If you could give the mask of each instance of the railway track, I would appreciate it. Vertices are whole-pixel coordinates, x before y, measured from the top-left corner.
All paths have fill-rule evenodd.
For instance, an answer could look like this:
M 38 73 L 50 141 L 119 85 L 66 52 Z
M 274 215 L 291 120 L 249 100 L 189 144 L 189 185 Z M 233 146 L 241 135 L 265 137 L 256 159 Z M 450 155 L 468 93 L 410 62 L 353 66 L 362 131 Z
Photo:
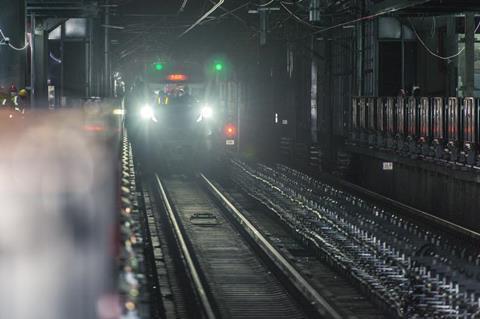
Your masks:
M 433 223 L 429 225 L 420 224 L 397 213 L 383 209 L 349 193 L 338 189 L 284 166 L 271 167 L 257 164 L 249 165 L 239 161 L 232 161 L 233 180 L 246 192 L 274 212 L 286 225 L 315 250 L 338 271 L 343 272 L 367 292 L 390 309 L 391 314 L 403 318 L 478 318 L 480 314 L 480 255 L 478 240 L 458 241 L 453 237 L 438 229 Z
M 198 318 L 424 318 L 480 318 L 480 252 L 476 241 L 460 241 L 432 225 L 420 224 L 399 214 L 387 210 L 284 166 L 270 167 L 260 164 L 250 165 L 234 160 L 231 179 L 219 179 L 218 183 L 201 174 L 196 178 L 177 176 L 162 179 L 155 175 L 155 190 L 166 224 L 163 228 L 173 230 L 169 250 L 177 249 L 175 271 L 184 275 L 176 294 L 183 294 L 180 308 L 175 317 Z
M 360 291 L 349 281 L 342 276 L 326 263 L 323 258 L 307 245 L 303 241 L 297 234 L 283 224 L 273 212 L 262 204 L 254 200 L 229 180 L 222 180 L 221 184 L 230 201 L 236 206 L 242 207 L 242 211 L 246 218 L 260 230 L 268 239 L 309 281 L 319 294 L 325 297 L 332 306 L 337 309 L 343 318 L 383 318 L 387 316 L 385 309 L 382 305 L 372 303 L 365 292 Z
M 203 318 L 303 318 L 307 316 L 296 301 L 292 297 L 274 275 L 270 272 L 245 240 L 230 222 L 223 215 L 220 208 L 197 181 L 178 178 L 162 180 L 156 175 L 156 183 L 165 212 L 168 216 L 184 263 L 185 269 L 191 279 L 199 310 Z
M 186 274 L 188 280 L 183 280 L 183 284 L 191 283 L 191 288 L 183 287 L 184 291 L 194 291 L 193 296 L 188 297 L 190 310 L 183 313 L 186 317 L 205 318 L 384 318 L 381 314 L 358 293 L 345 283 L 343 287 L 349 287 L 350 293 L 343 304 L 332 297 L 332 293 L 339 293 L 338 288 L 327 289 L 312 285 L 312 276 L 298 265 L 292 262 L 295 258 L 282 249 L 282 244 L 265 235 L 266 231 L 255 222 L 251 222 L 251 216 L 247 217 L 242 207 L 230 195 L 204 175 L 192 179 L 178 176 L 162 179 L 157 175 L 154 180 L 157 198 L 161 205 L 160 211 L 168 221 L 183 270 L 179 270 L 178 261 L 176 272 Z M 326 284 L 336 284 L 333 280 L 327 281 L 327 277 L 337 277 L 329 270 L 316 268 L 316 272 L 323 274 Z M 356 314 L 353 309 L 359 310 Z

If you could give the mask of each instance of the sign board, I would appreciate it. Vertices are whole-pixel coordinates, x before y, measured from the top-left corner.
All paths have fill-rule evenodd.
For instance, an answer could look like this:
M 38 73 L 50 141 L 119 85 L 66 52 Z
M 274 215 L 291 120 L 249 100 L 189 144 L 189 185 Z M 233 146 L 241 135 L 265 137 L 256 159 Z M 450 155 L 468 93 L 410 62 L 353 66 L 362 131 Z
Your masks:
M 393 162 L 383 162 L 383 170 L 386 171 L 392 171 L 393 169 Z
M 235 140 L 229 139 L 230 140 L 226 140 L 226 145 L 235 145 Z

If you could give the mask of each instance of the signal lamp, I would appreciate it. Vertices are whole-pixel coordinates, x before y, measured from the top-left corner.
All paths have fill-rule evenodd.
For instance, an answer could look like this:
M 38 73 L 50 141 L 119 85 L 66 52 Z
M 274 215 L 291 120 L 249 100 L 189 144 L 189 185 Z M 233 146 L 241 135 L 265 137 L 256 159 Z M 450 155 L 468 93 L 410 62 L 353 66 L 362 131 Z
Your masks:
M 223 70 L 224 67 L 222 63 L 218 62 L 216 63 L 215 64 L 215 71 L 219 72 Z
M 237 133 L 237 129 L 235 125 L 231 123 L 230 123 L 226 125 L 225 124 L 224 130 L 224 134 L 229 138 L 233 138 L 235 137 Z

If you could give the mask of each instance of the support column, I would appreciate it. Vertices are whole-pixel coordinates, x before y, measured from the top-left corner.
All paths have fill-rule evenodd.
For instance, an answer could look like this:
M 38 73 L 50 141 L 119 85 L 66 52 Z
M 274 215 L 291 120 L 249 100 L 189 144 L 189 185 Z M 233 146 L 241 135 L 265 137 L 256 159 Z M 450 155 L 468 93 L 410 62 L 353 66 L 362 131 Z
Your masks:
M 406 57 L 405 50 L 405 40 L 404 27 L 402 23 L 400 24 L 401 32 L 401 85 L 402 89 L 406 92 L 411 89 L 413 88 L 407 88 L 406 85 L 406 80 L 405 61 L 405 55 Z
M 474 53 L 475 45 L 475 17 L 473 13 L 467 13 L 465 19 L 465 92 L 465 96 L 473 96 L 474 94 L 475 83 L 474 78 L 474 73 L 475 51 Z
M 93 55 L 93 26 L 94 28 L 93 22 L 91 18 L 90 17 L 87 21 L 88 25 L 88 53 L 87 51 L 88 57 L 87 77 L 88 95 L 87 97 L 93 96 L 95 95 L 94 91 L 93 78 L 92 74 L 93 70 L 93 62 L 94 64 Z
M 456 29 L 456 17 L 446 17 L 447 23 L 446 51 L 446 55 L 452 55 L 459 51 L 458 39 L 458 35 Z M 447 63 L 446 66 L 447 72 L 447 76 L 445 85 L 446 89 L 446 96 L 456 96 L 459 94 L 458 81 L 458 63 Z
M 265 7 L 263 7 L 258 11 L 260 20 L 260 35 L 259 33 L 260 45 L 262 46 L 266 45 L 267 41 L 268 25 L 267 15 L 268 13 Z M 270 2 L 266 2 L 269 0 L 264 0 L 261 5 L 266 5 Z
M 3 0 L 1 5 L 0 14 L 0 28 L 3 32 L 5 36 L 10 38 L 10 43 L 16 47 L 24 47 L 25 43 L 25 1 L 21 0 Z M 20 51 L 13 50 L 13 49 L 6 45 L 0 45 L 0 86 L 9 87 L 13 82 L 19 89 L 25 86 L 26 50 Z
M 45 31 L 43 27 L 42 21 L 34 17 L 32 19 L 32 44 L 33 48 L 32 55 L 32 69 L 31 73 L 32 99 L 32 107 L 37 108 L 48 108 L 48 58 L 48 32 Z
M 59 101 L 58 105 L 61 107 L 65 107 L 67 105 L 64 105 L 65 99 L 65 67 L 64 69 L 65 61 L 65 37 L 66 39 L 65 32 L 65 23 L 62 23 L 61 28 L 60 48 L 60 52 L 61 56 L 60 58 L 62 62 L 61 64 L 60 77 L 59 97 Z
M 327 150 L 326 159 L 327 162 L 330 167 L 335 167 L 336 163 L 336 150 L 333 131 L 334 126 L 334 122 L 333 95 L 331 92 L 333 92 L 333 73 L 332 40 L 325 40 L 325 56 L 326 60 L 325 62 L 326 68 L 324 77 L 327 79 L 326 89 L 326 93 L 324 97 L 325 105 L 327 109 L 325 115 L 325 129 L 326 133 L 325 142 L 325 149 Z M 329 39 L 333 38 L 331 30 L 324 35 L 325 39 Z
M 86 98 L 90 97 L 91 95 L 91 91 L 89 85 L 90 85 L 89 76 L 90 67 L 91 63 L 90 56 L 90 46 L 91 46 L 88 29 L 89 29 L 89 20 L 87 20 L 87 34 L 85 38 L 84 39 L 84 52 L 85 70 L 84 68 L 85 73 L 84 94 Z
M 313 52 L 316 52 L 315 39 L 315 35 L 311 39 L 311 44 L 312 52 L 311 57 L 312 61 L 311 62 L 311 100 L 310 118 L 311 124 L 310 122 L 311 128 L 311 141 L 316 144 L 318 141 L 318 66 L 316 58 Z
M 365 36 L 365 21 L 363 21 L 357 25 L 356 29 L 355 27 L 356 43 L 356 88 L 355 93 L 356 91 L 357 96 L 362 96 L 364 89 L 364 58 Z M 361 10 L 359 18 L 365 15 L 365 5 L 364 1 L 361 1 Z
M 110 64 L 110 36 L 109 32 L 110 18 L 110 0 L 105 0 L 105 16 L 104 39 L 104 60 L 105 58 L 104 65 L 104 97 L 110 97 L 111 86 L 110 79 L 111 79 Z

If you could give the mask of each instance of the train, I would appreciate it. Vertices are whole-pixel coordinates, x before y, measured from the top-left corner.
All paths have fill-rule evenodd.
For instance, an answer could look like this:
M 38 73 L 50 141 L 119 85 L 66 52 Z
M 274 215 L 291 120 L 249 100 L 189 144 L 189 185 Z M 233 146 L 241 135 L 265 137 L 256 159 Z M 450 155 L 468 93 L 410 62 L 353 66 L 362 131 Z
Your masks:
M 397 97 L 354 97 L 352 101 L 350 131 L 349 141 L 353 143 L 367 146 L 371 148 L 394 151 L 402 155 L 419 158 L 443 161 L 476 167 L 480 167 L 480 99 L 472 97 L 433 97 L 399 96 Z
M 125 116 L 126 126 L 133 143 L 151 153 L 158 158 L 167 159 L 172 163 L 182 166 L 190 166 L 191 162 L 204 162 L 226 150 L 231 150 L 236 144 L 237 127 L 229 121 L 223 106 L 219 102 L 220 98 L 215 98 L 215 84 L 185 72 L 165 72 L 159 79 L 148 75 L 137 78 L 125 98 Z

